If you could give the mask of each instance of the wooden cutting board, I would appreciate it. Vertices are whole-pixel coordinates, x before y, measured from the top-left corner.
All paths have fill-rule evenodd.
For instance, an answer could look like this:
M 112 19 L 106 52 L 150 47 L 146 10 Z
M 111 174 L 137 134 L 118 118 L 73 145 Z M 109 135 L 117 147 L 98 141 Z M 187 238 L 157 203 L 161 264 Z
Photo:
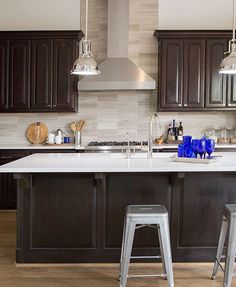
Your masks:
M 33 144 L 41 144 L 46 142 L 48 134 L 48 129 L 46 125 L 44 123 L 40 122 L 37 122 L 30 124 L 28 128 L 27 127 L 26 135 L 29 142 Z

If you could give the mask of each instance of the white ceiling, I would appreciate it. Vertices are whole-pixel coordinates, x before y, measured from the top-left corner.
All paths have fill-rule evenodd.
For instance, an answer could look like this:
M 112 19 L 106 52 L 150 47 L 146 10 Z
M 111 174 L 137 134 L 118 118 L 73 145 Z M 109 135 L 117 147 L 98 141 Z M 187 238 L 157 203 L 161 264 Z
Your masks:
M 158 29 L 232 29 L 233 23 L 233 0 L 159 0 L 159 24 Z
M 75 30 L 80 28 L 80 0 L 0 0 L 0 30 L 57 30 L 70 29 Z

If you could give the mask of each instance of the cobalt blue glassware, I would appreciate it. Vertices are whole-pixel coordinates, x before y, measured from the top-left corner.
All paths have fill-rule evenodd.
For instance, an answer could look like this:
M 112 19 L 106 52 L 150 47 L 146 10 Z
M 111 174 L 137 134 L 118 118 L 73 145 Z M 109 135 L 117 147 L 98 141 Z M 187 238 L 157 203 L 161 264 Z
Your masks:
M 201 139 L 199 139 L 198 145 L 197 147 L 198 153 L 200 156 L 200 158 L 202 158 L 203 154 L 205 158 L 206 148 L 206 139 L 204 138 Z
M 194 157 L 197 158 L 198 152 L 198 147 L 199 139 L 193 139 L 192 142 L 192 150 L 194 154 Z
M 178 147 L 178 157 L 184 157 L 184 145 L 183 144 L 179 144 Z
M 192 146 L 191 144 L 184 146 L 184 151 L 185 157 L 189 158 L 193 157 L 193 153 Z
M 183 136 L 183 144 L 186 145 L 190 145 L 191 143 L 192 136 Z
M 206 151 L 208 155 L 208 158 L 210 158 L 212 153 L 214 152 L 215 147 L 215 143 L 214 139 L 206 139 Z

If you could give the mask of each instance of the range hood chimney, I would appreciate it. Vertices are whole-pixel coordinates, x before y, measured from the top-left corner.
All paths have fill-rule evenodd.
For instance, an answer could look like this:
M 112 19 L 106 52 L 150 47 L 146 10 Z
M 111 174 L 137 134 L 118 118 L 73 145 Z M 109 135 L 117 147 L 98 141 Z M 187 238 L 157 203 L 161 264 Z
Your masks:
M 108 0 L 108 50 L 107 52 L 108 58 L 99 65 L 100 75 L 84 76 L 78 83 L 78 90 L 81 91 L 114 90 L 153 90 L 157 87 L 154 79 L 153 79 L 146 73 L 136 65 L 133 61 L 128 58 L 128 48 L 129 26 L 129 0 Z

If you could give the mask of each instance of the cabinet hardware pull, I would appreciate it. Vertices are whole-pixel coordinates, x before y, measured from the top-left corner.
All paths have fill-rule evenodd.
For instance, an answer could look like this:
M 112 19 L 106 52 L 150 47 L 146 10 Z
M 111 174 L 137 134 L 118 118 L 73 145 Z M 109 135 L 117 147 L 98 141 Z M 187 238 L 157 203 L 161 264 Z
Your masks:
M 183 105 L 179 104 L 177 105 L 180 107 Z
M 10 156 L 0 156 L 1 159 L 12 159 L 14 157 Z
M 233 104 L 229 103 L 228 106 L 231 106 Z
M 52 106 L 49 104 L 45 106 L 50 107 Z
M 54 107 L 56 107 L 55 103 L 53 106 Z
M 184 107 L 187 107 L 187 104 L 184 104 Z

